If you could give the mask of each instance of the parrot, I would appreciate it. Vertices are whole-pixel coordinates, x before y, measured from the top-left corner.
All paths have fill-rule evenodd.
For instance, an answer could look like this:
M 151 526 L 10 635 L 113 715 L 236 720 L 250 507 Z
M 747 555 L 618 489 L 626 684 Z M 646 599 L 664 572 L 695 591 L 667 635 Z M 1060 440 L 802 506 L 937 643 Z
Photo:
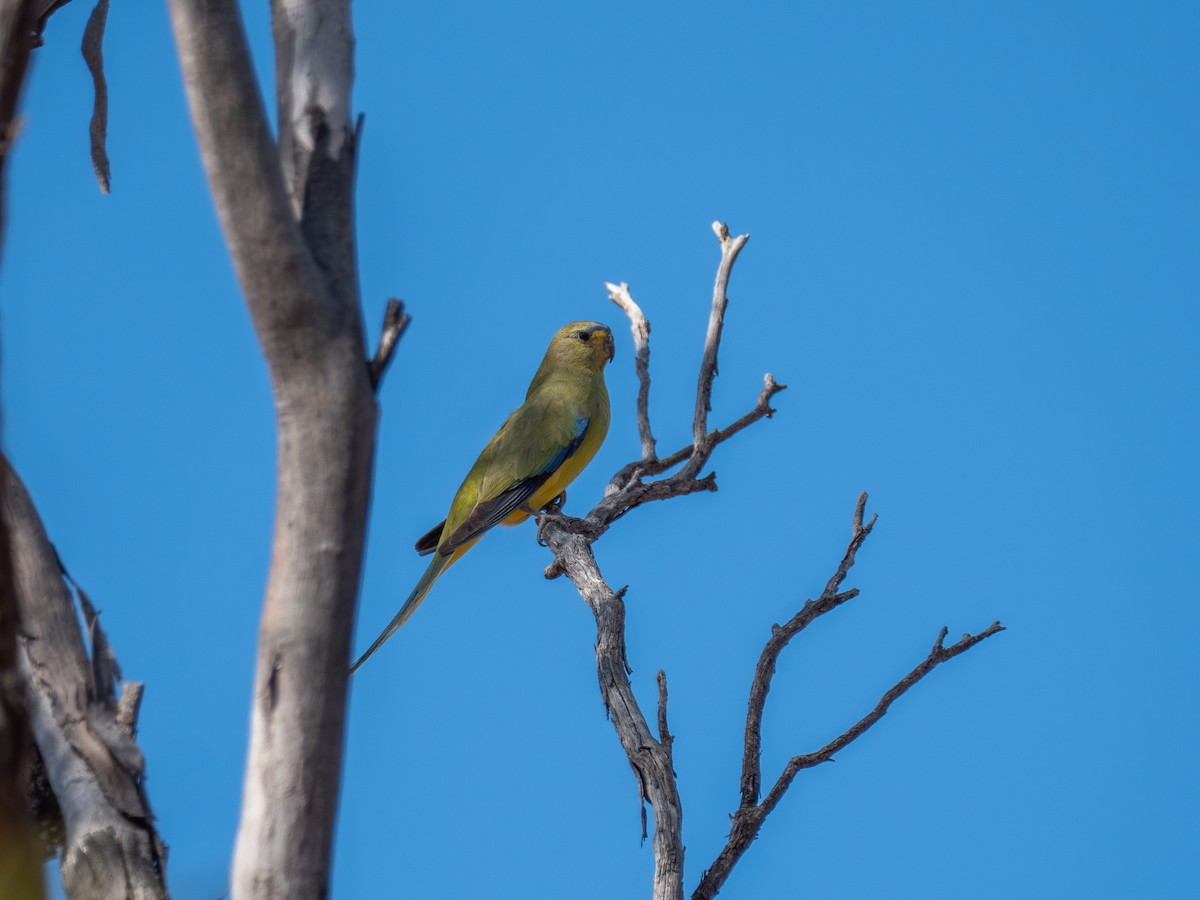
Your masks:
M 447 517 L 418 540 L 414 548 L 420 554 L 434 557 L 395 617 L 349 670 L 353 675 L 411 616 L 440 576 L 496 524 L 518 525 L 560 496 L 596 454 L 607 433 L 610 416 L 604 369 L 614 356 L 614 336 L 608 327 L 594 321 L 571 322 L 556 332 L 530 384 L 523 405 L 510 414 L 479 455 L 453 498 Z

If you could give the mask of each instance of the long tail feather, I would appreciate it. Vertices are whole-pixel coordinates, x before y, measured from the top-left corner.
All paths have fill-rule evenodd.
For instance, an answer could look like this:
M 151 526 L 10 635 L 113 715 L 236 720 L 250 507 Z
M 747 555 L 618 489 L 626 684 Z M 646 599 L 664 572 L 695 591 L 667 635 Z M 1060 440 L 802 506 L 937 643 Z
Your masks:
M 437 553 L 408 598 L 390 623 L 368 649 L 353 665 L 350 670 L 351 676 L 400 628 L 406 623 L 440 575 L 456 559 L 457 553 L 446 556 Z

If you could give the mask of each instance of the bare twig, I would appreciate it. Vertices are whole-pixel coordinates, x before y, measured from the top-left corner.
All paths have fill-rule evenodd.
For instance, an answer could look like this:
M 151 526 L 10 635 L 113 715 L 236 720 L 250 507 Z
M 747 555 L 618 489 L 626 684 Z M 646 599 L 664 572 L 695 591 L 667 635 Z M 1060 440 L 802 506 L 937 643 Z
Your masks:
M 868 494 L 861 492 L 854 513 L 851 539 L 836 572 L 829 580 L 821 596 L 816 600 L 808 600 L 799 612 L 783 626 L 775 626 L 760 655 L 752 682 L 746 723 L 742 772 L 740 783 L 743 807 L 754 805 L 759 800 L 761 779 L 760 765 L 761 727 L 764 706 L 779 655 L 789 642 L 815 619 L 857 595 L 857 589 L 842 593 L 837 592 L 854 563 L 856 554 L 873 529 L 878 516 L 873 516 L 867 524 L 862 523 Z
M 650 324 L 640 308 L 632 298 L 627 284 L 623 282 L 618 285 L 606 282 L 605 286 L 609 292 L 609 299 L 623 310 L 630 320 L 635 350 L 635 366 L 639 384 L 637 403 L 637 421 L 642 450 L 642 463 L 653 463 L 656 459 L 656 443 L 651 430 L 648 407 L 650 384 L 649 361 L 650 354 L 649 345 Z
M 116 716 L 116 724 L 131 738 L 136 738 L 138 717 L 140 710 L 140 706 L 144 691 L 144 684 L 139 681 L 123 682 L 121 693 L 117 703 Z
M 89 17 L 83 36 L 81 50 L 94 84 L 94 100 L 93 111 L 89 126 L 91 157 L 101 193 L 107 195 L 110 191 L 110 166 L 106 148 L 108 113 L 108 92 L 104 70 L 102 46 L 109 4 L 109 0 L 99 0 Z
M 79 602 L 91 649 L 92 691 L 94 699 L 105 702 L 114 702 L 117 694 L 116 686 L 122 681 L 122 673 L 115 655 L 99 622 L 99 614 L 88 596 L 76 582 L 67 575 L 64 568 L 64 574 L 74 589 Z
M 643 477 L 672 467 L 687 459 L 689 463 L 696 459 L 695 445 L 690 445 L 661 460 L 648 463 L 637 461 L 628 464 L 618 471 L 610 481 L 604 499 L 582 520 L 576 520 L 578 529 L 596 539 L 617 520 L 633 509 L 646 503 L 703 491 L 717 491 L 714 472 L 698 479 L 688 466 L 673 475 L 656 481 L 642 482 Z M 725 428 L 709 432 L 705 444 L 704 459 L 708 458 L 718 445 L 762 418 L 769 418 L 776 412 L 770 405 L 771 398 L 788 386 L 776 382 L 769 372 L 764 378 L 764 386 L 753 409 Z
M 875 524 L 877 517 L 864 524 L 863 520 L 867 496 L 865 492 L 859 496 L 855 511 L 851 539 L 836 571 L 817 600 L 808 600 L 797 614 L 783 626 L 774 626 L 760 657 L 752 683 L 748 707 L 741 781 L 741 804 L 734 815 L 727 843 L 711 866 L 704 874 L 691 900 L 708 900 L 717 894 L 739 859 L 756 837 L 765 819 L 780 801 L 799 771 L 827 762 L 881 719 L 893 702 L 936 667 L 1004 629 L 998 622 L 976 635 L 967 634 L 956 644 L 948 648 L 941 646 L 947 631 L 944 627 L 931 651 L 923 661 L 885 693 L 871 711 L 839 736 L 816 751 L 792 758 L 765 797 L 759 802 L 760 778 L 761 728 L 763 709 L 779 654 L 792 638 L 814 620 L 858 595 L 857 589 L 841 591 L 841 586 L 855 562 L 856 555 Z
M 998 620 L 984 630 L 974 635 L 968 633 L 948 648 L 941 646 L 948 629 L 943 627 L 934 647 L 923 661 L 886 692 L 871 711 L 843 733 L 815 752 L 796 756 L 791 759 L 775 784 L 764 799 L 762 805 L 768 813 L 774 808 L 794 777 L 801 769 L 814 767 L 825 762 L 833 761 L 834 754 L 839 752 L 863 734 L 882 718 L 894 701 L 916 684 L 937 666 L 959 655 L 991 636 L 1005 630 Z
M 410 322 L 410 316 L 406 313 L 403 301 L 391 297 L 387 302 L 382 330 L 377 350 L 372 360 L 368 363 L 371 386 L 377 393 L 383 376 L 392 358 L 396 345 Z
M 667 703 L 668 695 L 665 671 L 660 669 L 657 673 L 658 695 L 658 723 L 659 739 L 669 754 L 674 738 L 669 732 L 667 720 Z
M 713 382 L 717 373 L 717 355 L 723 328 L 723 319 L 728 301 L 727 286 L 734 262 L 749 238 L 748 233 L 732 239 L 726 223 L 714 222 L 712 227 L 720 243 L 721 257 L 714 285 L 712 306 L 698 381 L 693 427 L 693 456 L 685 466 L 685 471 L 694 476 L 707 460 L 712 448 L 707 445 L 707 415 L 711 408 L 711 395 Z
M 716 429 L 709 433 L 707 444 L 711 450 L 745 428 L 763 418 L 771 418 L 777 410 L 770 406 L 770 401 L 775 394 L 787 389 L 787 384 L 776 383 L 770 372 L 764 376 L 764 385 L 753 409 L 723 429 Z M 662 473 L 689 459 L 695 451 L 695 444 L 690 444 L 665 457 L 652 462 L 634 461 L 621 468 L 611 479 L 606 490 L 606 496 L 612 495 L 635 479 Z

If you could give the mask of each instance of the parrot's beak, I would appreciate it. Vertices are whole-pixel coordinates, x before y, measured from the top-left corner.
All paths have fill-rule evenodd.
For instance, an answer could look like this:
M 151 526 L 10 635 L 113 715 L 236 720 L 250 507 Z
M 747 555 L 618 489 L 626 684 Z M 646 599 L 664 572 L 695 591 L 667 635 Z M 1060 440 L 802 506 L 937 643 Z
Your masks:
M 604 335 L 606 348 L 608 352 L 608 359 L 611 364 L 615 356 L 615 342 L 611 331 L 606 330 Z

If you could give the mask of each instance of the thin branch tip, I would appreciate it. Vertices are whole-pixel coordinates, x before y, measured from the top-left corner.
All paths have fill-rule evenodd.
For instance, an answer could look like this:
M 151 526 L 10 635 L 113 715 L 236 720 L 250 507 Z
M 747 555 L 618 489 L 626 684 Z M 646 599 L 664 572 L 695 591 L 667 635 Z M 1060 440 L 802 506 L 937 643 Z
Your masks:
M 731 249 L 735 255 L 748 240 L 751 234 L 747 233 L 741 234 L 736 237 L 732 237 L 727 223 L 717 220 L 712 223 L 712 229 L 722 246 L 723 250 Z
M 109 5 L 108 0 L 100 0 L 94 8 L 86 24 L 82 42 L 81 51 L 93 80 L 94 94 L 93 112 L 89 127 L 92 161 L 100 192 L 105 195 L 110 194 L 111 182 L 110 165 L 106 147 L 108 115 L 108 91 L 104 67 L 102 46 Z
M 813 621 L 859 595 L 859 589 L 838 590 L 855 563 L 855 556 L 875 523 L 877 515 L 863 525 L 868 494 L 863 490 L 856 499 L 853 533 L 839 566 L 819 598 L 807 600 L 796 615 L 783 625 L 775 624 L 759 658 L 751 685 L 744 736 L 744 749 L 740 784 L 741 806 L 735 815 L 727 843 L 702 877 L 700 885 L 693 894 L 693 900 L 710 900 L 718 893 L 734 866 L 755 839 L 766 818 L 780 801 L 800 770 L 835 761 L 837 754 L 878 722 L 897 699 L 938 666 L 965 652 L 1003 628 L 998 621 L 981 633 L 965 638 L 949 648 L 942 646 L 948 629 L 942 629 L 935 644 L 925 658 L 903 678 L 884 693 L 873 709 L 843 733 L 814 752 L 792 757 L 769 791 L 762 793 L 761 755 L 762 751 L 762 722 L 765 704 L 780 653 L 796 635 Z
M 856 532 L 862 529 L 863 525 L 863 519 L 865 512 L 865 507 L 868 499 L 868 495 L 866 491 L 861 491 L 857 500 L 853 520 L 854 528 Z
M 632 297 L 627 283 L 622 282 L 618 285 L 605 281 L 611 301 L 625 312 L 630 321 L 630 327 L 635 349 L 634 362 L 639 387 L 637 396 L 636 415 L 643 462 L 650 463 L 657 461 L 656 441 L 653 436 L 649 414 L 650 373 L 649 368 L 650 350 L 649 346 L 650 324 L 646 316 Z
M 410 323 L 411 317 L 406 311 L 403 301 L 397 298 L 389 298 L 386 304 L 382 328 L 378 347 L 374 356 L 368 363 L 368 371 L 372 389 L 377 392 L 385 372 L 392 359 L 396 346 Z
M 669 730 L 667 719 L 667 713 L 668 691 L 665 670 L 659 669 L 657 673 L 658 695 L 658 728 L 660 742 L 669 752 L 674 739 Z
M 144 683 L 139 681 L 123 682 L 120 696 L 117 703 L 116 716 L 116 722 L 125 734 L 131 738 L 136 737 L 139 712 L 144 690 Z
M 718 240 L 723 244 L 731 241 L 731 235 L 729 228 L 727 223 L 719 220 L 715 220 L 711 227 Z M 744 244 L 750 237 L 749 232 L 732 239 L 732 240 L 740 244 Z
M 388 299 L 385 306 L 384 330 L 395 329 L 403 330 L 407 325 L 410 317 L 405 312 L 405 307 L 404 303 L 401 299 L 392 297 Z

